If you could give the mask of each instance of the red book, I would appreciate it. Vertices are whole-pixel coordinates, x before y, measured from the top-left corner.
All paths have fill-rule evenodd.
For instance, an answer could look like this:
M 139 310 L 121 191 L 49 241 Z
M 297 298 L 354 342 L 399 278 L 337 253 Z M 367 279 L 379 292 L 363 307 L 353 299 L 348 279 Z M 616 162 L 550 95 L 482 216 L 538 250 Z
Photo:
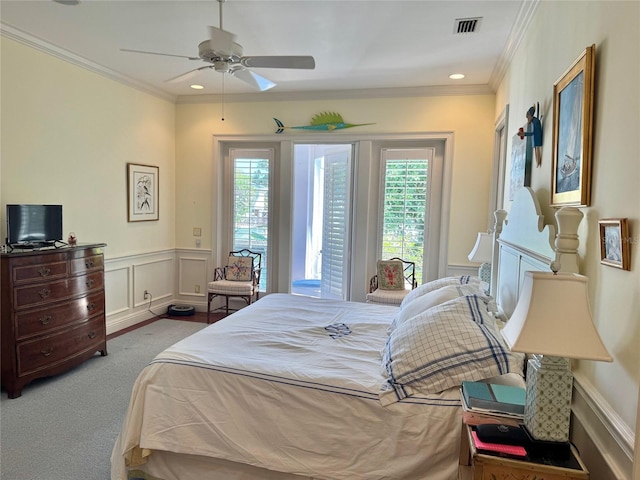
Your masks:
M 471 433 L 476 447 L 478 450 L 482 450 L 490 452 L 494 452 L 500 454 L 510 455 L 518 457 L 525 457 L 527 454 L 525 448 L 521 446 L 516 445 L 512 445 L 482 442 L 478 437 L 476 432 L 472 431 Z

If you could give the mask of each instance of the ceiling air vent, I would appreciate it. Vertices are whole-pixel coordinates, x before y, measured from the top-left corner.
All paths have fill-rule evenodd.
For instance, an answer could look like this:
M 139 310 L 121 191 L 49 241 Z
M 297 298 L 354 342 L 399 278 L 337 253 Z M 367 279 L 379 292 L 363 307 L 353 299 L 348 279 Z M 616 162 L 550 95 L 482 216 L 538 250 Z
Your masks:
M 454 25 L 454 34 L 458 34 L 475 33 L 480 26 L 483 17 L 477 17 L 475 18 L 470 18 L 456 19 Z

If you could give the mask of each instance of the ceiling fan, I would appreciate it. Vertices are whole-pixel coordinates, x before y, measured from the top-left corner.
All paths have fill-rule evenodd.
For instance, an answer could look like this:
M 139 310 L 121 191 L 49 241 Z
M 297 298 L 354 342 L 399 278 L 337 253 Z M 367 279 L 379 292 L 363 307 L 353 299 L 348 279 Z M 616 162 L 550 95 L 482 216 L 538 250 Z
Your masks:
M 223 29 L 223 21 L 222 6 L 225 0 L 217 0 L 219 4 L 219 28 L 209 26 L 209 39 L 202 41 L 198 46 L 198 57 L 127 49 L 121 49 L 121 51 L 148 54 L 186 58 L 190 60 L 201 61 L 210 64 L 189 71 L 167 80 L 167 82 L 179 82 L 191 78 L 203 70 L 212 69 L 218 72 L 227 73 L 261 91 L 265 91 L 276 86 L 274 82 L 252 71 L 251 68 L 277 68 L 300 69 L 315 69 L 315 61 L 313 56 L 243 56 L 242 46 L 235 42 L 235 35 Z

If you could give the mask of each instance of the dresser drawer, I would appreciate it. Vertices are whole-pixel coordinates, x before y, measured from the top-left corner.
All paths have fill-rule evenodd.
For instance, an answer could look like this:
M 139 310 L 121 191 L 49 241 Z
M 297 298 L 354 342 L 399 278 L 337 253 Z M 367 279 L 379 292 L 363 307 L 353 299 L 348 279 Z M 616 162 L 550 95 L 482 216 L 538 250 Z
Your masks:
M 27 263 L 20 266 L 19 262 L 14 262 L 12 269 L 12 276 L 14 284 L 16 285 L 41 281 L 48 281 L 66 277 L 68 273 L 68 263 L 64 257 L 58 259 L 56 254 L 56 258 L 51 261 L 34 265 L 22 261 L 28 259 L 20 259 L 20 263 Z
M 74 356 L 92 349 L 99 350 L 104 341 L 106 333 L 104 320 L 104 316 L 96 316 L 90 320 L 68 330 L 41 338 L 22 342 L 17 345 L 18 376 L 28 375 L 44 368 L 50 368 Z
M 15 313 L 16 339 L 20 340 L 37 335 L 45 334 L 57 329 L 86 319 L 97 314 L 103 314 L 105 301 L 104 296 L 104 292 L 100 291 L 81 298 L 71 300 L 55 304 L 46 308 L 32 309 Z
M 104 264 L 103 255 L 99 254 L 94 255 L 89 255 L 84 257 L 78 258 L 71 260 L 71 274 L 74 275 L 97 270 L 103 270 Z
M 80 276 L 58 281 L 20 287 L 14 288 L 14 308 L 19 309 L 44 305 L 87 293 L 93 290 L 98 290 L 103 288 L 103 272 L 100 271 L 92 274 Z

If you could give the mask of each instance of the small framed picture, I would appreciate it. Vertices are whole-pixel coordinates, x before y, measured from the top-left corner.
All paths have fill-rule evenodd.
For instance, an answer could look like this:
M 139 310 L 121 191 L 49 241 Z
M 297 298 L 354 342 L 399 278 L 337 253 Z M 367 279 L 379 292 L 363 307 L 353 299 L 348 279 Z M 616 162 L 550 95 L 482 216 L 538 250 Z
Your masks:
M 128 190 L 128 222 L 153 221 L 159 219 L 159 167 L 155 166 L 143 165 L 128 163 L 127 166 Z
M 609 219 L 603 219 L 599 221 L 600 244 L 601 256 L 601 263 L 607 265 L 626 270 L 630 270 L 630 260 L 628 223 L 626 218 L 613 218 Z

